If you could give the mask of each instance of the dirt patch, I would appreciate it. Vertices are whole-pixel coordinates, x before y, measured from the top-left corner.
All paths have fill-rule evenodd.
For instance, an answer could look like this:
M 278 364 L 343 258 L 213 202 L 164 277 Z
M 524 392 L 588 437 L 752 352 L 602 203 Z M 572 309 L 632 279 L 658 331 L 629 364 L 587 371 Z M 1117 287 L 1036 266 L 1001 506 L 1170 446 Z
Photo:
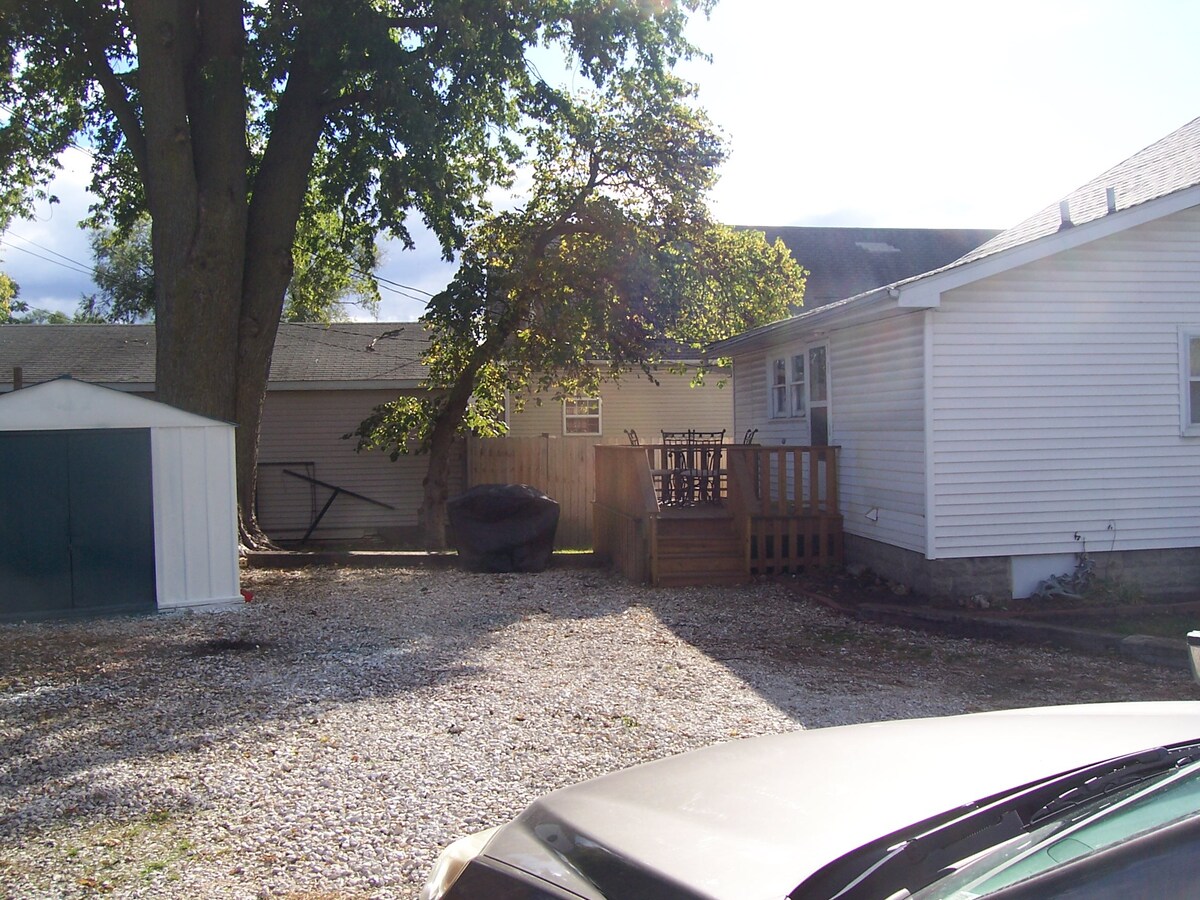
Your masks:
M 1050 600 L 1024 599 L 997 601 L 976 597 L 954 601 L 933 599 L 911 591 L 907 586 L 891 582 L 868 570 L 842 569 L 819 570 L 786 579 L 794 589 L 834 608 L 852 613 L 863 605 L 886 605 L 902 607 L 923 607 L 949 611 L 981 619 L 1022 619 L 1125 636 L 1139 634 L 1183 640 L 1189 631 L 1200 629 L 1200 600 L 1177 602 L 1129 602 L 1114 603 L 1099 599 L 1061 597 Z

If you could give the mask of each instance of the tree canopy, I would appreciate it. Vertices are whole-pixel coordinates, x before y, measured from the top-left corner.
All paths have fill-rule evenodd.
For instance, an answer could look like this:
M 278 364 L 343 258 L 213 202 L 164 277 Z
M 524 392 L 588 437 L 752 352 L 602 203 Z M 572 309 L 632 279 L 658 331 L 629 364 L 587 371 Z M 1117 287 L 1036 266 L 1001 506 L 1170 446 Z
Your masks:
M 579 99 L 555 98 L 554 107 L 522 130 L 525 141 L 535 152 L 529 198 L 518 208 L 493 215 L 473 231 L 452 284 L 431 300 L 424 320 L 431 329 L 428 394 L 404 397 L 376 409 L 356 430 L 360 449 L 380 448 L 393 455 L 428 450 L 430 462 L 422 511 L 427 544 L 441 545 L 450 442 L 464 428 L 485 436 L 502 433 L 506 397 L 522 398 L 530 389 L 562 396 L 594 393 L 601 382 L 638 368 L 651 378 L 667 347 L 699 348 L 750 326 L 783 317 L 803 294 L 804 272 L 781 243 L 768 244 L 761 232 L 739 231 L 714 223 L 707 207 L 707 195 L 725 153 L 720 138 L 694 102 L 690 85 L 670 78 L 645 79 L 632 75 L 612 82 L 601 94 Z
M 11 321 L 15 312 L 19 311 L 15 307 L 19 293 L 19 287 L 13 279 L 0 271 L 0 323 L 7 323 Z
M 237 422 L 238 489 L 244 539 L 258 541 L 253 512 L 258 429 L 274 340 L 295 266 L 294 247 L 303 216 L 336 210 L 343 227 L 329 239 L 341 253 L 368 253 L 381 229 L 409 242 L 408 217 L 423 219 L 450 253 L 485 211 L 488 189 L 509 184 L 526 149 L 515 129 L 554 110 L 556 90 L 542 80 L 528 55 L 547 46 L 561 52 L 583 76 L 601 86 L 635 71 L 650 81 L 666 77 L 675 61 L 693 52 L 682 33 L 689 12 L 708 7 L 713 0 L 515 0 L 501 4 L 479 0 L 205 0 L 0 0 L 0 214 L 24 211 L 53 176 L 62 150 L 75 141 L 85 142 L 94 156 L 92 190 L 99 198 L 96 213 L 121 226 L 149 212 L 155 277 L 157 388 L 160 399 L 195 412 Z

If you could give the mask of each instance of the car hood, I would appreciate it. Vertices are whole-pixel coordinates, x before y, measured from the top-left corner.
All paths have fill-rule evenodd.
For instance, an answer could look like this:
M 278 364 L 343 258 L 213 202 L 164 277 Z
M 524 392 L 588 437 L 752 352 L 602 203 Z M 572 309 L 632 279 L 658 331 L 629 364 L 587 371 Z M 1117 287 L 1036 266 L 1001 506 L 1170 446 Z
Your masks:
M 640 896 L 780 900 L 825 864 L 877 838 L 974 801 L 1089 764 L 1156 746 L 1200 739 L 1200 702 L 1162 702 L 1045 708 L 836 727 L 735 741 L 625 770 L 552 793 L 539 800 L 491 839 L 483 854 L 592 898 Z

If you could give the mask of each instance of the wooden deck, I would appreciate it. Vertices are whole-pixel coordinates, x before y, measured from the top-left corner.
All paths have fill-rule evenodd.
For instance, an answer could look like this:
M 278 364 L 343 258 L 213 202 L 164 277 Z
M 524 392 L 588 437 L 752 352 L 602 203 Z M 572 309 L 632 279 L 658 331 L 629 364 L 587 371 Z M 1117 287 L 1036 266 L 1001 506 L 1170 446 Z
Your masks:
M 837 502 L 837 447 L 723 445 L 720 461 L 713 469 L 680 471 L 672 466 L 673 448 L 667 445 L 621 446 L 596 446 L 596 499 L 593 513 L 595 553 L 633 581 L 662 586 L 729 584 L 748 581 L 753 575 L 795 572 L 810 567 L 842 563 L 842 519 Z

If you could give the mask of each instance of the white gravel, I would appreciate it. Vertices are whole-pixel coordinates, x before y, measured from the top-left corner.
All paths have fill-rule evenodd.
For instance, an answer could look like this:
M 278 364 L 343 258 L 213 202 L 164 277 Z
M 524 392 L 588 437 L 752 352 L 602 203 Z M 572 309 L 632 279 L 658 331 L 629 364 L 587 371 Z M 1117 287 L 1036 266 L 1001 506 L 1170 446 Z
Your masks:
M 0 626 L 0 895 L 6 898 L 147 897 L 413 898 L 440 848 L 457 836 L 503 822 L 544 791 L 635 763 L 741 736 L 852 722 L 1058 702 L 1197 697 L 1185 675 L 1120 659 L 946 638 L 859 624 L 797 598 L 785 585 L 669 590 L 634 587 L 601 571 L 558 570 L 538 575 L 485 576 L 446 571 L 322 569 L 296 573 L 246 573 L 256 601 L 229 612 Z

